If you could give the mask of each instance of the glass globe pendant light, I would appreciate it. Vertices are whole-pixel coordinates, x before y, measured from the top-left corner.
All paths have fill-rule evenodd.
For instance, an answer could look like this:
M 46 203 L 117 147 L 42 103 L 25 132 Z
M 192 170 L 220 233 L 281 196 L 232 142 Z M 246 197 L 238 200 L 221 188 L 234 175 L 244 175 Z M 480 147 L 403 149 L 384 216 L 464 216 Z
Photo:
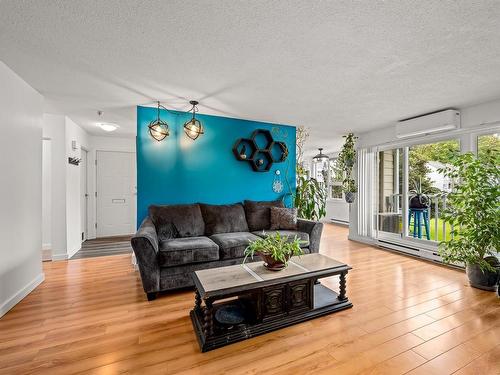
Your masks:
M 151 121 L 149 125 L 148 126 L 150 135 L 155 139 L 155 140 L 160 141 L 164 140 L 168 135 L 169 137 L 169 128 L 168 124 L 160 119 L 160 108 L 161 106 L 159 100 L 157 103 L 157 119 Z
M 197 106 L 200 102 L 196 101 L 193 100 L 189 102 L 192 106 L 192 118 L 185 123 L 184 126 L 184 130 L 187 136 L 193 140 L 196 140 L 200 135 L 204 134 L 204 130 L 202 125 L 200 121 L 199 120 L 195 118 L 195 113 L 199 111 L 198 110 Z

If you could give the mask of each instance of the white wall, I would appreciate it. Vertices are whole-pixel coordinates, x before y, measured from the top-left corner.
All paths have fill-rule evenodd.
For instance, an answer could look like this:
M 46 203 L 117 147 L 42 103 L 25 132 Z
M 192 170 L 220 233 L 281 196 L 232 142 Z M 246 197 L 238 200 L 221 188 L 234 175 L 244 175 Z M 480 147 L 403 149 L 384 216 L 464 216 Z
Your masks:
M 81 216 L 81 185 L 80 181 L 81 177 L 80 165 L 68 164 L 68 157 L 81 158 L 81 147 L 87 150 L 89 149 L 89 138 L 87 133 L 69 118 L 65 117 L 65 146 L 66 154 L 65 158 L 66 170 L 66 241 L 67 257 L 69 258 L 75 254 L 81 247 Z M 76 141 L 76 150 L 72 150 L 72 141 Z
M 51 143 L 51 239 L 51 245 L 52 259 L 66 259 L 67 253 L 66 224 L 66 169 L 67 159 L 66 155 L 65 116 L 61 115 L 47 114 L 43 114 L 43 137 L 49 139 Z
M 51 260 L 51 250 L 52 246 L 51 244 L 52 228 L 51 224 L 52 220 L 52 214 L 51 210 L 52 205 L 51 186 L 52 188 L 51 175 L 51 167 L 52 163 L 51 152 L 51 139 L 44 139 L 42 143 L 42 260 Z
M 469 129 L 479 129 L 482 127 L 486 128 L 496 122 L 500 122 L 500 100 L 496 100 L 472 106 L 461 108 L 455 108 L 461 111 L 461 125 L 462 131 L 466 131 Z M 367 147 L 376 146 L 399 141 L 396 137 L 396 122 L 388 124 L 378 129 L 358 134 L 359 138 L 357 143 L 357 147 Z M 444 134 L 458 134 L 460 131 L 450 131 Z M 432 136 L 419 137 L 424 141 L 433 137 Z M 436 135 L 440 136 L 444 133 Z
M 44 277 L 42 270 L 41 255 L 42 234 L 41 229 L 42 173 L 42 113 L 43 97 L 27 84 L 4 64 L 0 61 L 0 174 L 1 178 L 0 193 L 0 316 L 4 314 L 43 281 Z

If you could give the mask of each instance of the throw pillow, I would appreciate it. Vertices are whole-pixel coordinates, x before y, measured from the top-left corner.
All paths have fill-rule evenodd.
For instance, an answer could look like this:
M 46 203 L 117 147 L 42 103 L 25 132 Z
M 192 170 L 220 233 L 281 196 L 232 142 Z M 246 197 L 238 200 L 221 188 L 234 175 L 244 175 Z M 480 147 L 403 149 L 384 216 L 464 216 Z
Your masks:
M 157 233 L 158 239 L 159 241 L 163 241 L 176 238 L 179 237 L 179 233 L 177 229 L 173 223 L 162 223 L 157 229 Z
M 282 200 L 268 201 L 255 201 L 245 200 L 244 204 L 246 217 L 249 229 L 253 232 L 258 231 L 266 230 L 270 229 L 270 207 L 284 207 Z
M 205 226 L 199 205 L 197 204 L 188 204 L 184 205 L 171 205 L 157 206 L 153 205 L 149 207 L 149 214 L 157 230 L 166 226 L 173 224 L 175 227 L 178 233 L 177 237 L 190 237 L 203 236 L 205 230 Z M 168 231 L 172 229 L 171 228 L 166 230 Z
M 278 229 L 287 230 L 297 230 L 297 208 L 287 208 L 271 207 L 270 210 L 271 230 L 280 230 Z
M 214 234 L 221 233 L 246 232 L 249 230 L 246 219 L 244 209 L 241 203 L 230 205 L 216 205 L 200 204 L 201 209 L 205 225 L 205 234 L 209 236 Z

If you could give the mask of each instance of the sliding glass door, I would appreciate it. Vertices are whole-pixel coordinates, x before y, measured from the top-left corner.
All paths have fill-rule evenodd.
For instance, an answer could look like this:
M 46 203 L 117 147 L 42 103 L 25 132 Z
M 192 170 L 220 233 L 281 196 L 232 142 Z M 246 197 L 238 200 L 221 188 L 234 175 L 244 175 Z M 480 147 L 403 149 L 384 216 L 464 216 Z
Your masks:
M 377 181 L 376 218 L 375 222 L 377 238 L 387 242 L 393 241 L 399 244 L 415 245 L 415 242 L 430 249 L 435 248 L 438 242 L 450 237 L 451 228 L 442 221 L 440 214 L 446 206 L 446 197 L 452 188 L 452 182 L 445 178 L 441 170 L 447 166 L 447 161 L 456 153 L 460 152 L 460 144 L 458 140 L 446 140 L 431 143 L 410 145 L 405 147 L 393 148 L 379 148 L 377 155 Z
M 378 152 L 378 180 L 377 184 L 378 188 L 377 197 L 377 219 L 376 221 L 378 238 L 401 238 L 404 234 L 404 207 L 403 194 L 404 188 L 403 184 L 404 170 L 404 149 L 399 148 L 383 150 Z

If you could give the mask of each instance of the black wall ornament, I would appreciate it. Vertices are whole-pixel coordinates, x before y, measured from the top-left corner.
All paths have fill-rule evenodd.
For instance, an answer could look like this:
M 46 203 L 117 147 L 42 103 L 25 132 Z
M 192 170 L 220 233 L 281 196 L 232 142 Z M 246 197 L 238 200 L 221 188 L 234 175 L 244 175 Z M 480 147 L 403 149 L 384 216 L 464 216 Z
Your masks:
M 280 141 L 274 141 L 270 131 L 263 129 L 257 129 L 252 134 L 250 138 L 240 138 L 235 143 L 232 150 L 237 160 L 249 162 L 253 170 L 257 172 L 265 172 L 269 171 L 274 163 L 284 162 L 288 156 L 288 149 L 285 143 Z M 264 138 L 265 144 L 261 145 L 258 138 Z

